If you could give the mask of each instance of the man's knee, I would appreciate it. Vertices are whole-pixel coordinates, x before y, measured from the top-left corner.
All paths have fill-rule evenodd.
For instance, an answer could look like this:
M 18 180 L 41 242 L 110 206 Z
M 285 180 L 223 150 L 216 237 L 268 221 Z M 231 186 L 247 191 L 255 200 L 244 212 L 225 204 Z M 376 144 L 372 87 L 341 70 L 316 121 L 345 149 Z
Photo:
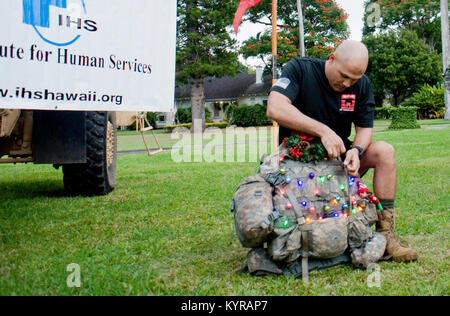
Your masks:
M 371 144 L 369 147 L 368 153 L 370 153 L 374 157 L 376 161 L 381 161 L 395 164 L 395 151 L 394 147 L 390 144 L 386 142 L 382 141 L 378 141 Z

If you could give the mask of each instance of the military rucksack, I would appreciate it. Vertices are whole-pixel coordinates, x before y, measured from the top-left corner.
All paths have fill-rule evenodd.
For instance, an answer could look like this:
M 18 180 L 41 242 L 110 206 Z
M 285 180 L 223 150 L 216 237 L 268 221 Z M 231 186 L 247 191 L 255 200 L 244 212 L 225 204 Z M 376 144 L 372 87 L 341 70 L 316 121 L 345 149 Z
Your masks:
M 353 264 L 359 267 L 365 267 L 379 260 L 385 252 L 386 240 L 382 235 L 374 232 L 371 228 L 378 218 L 375 204 L 370 203 L 367 188 L 359 178 L 349 177 L 339 160 L 304 163 L 286 158 L 286 148 L 281 147 L 276 154 L 263 156 L 258 174 L 245 179 L 238 188 L 233 198 L 233 206 L 236 232 L 243 246 L 249 248 L 265 248 L 268 255 L 275 263 L 291 266 L 298 263 L 300 257 L 305 265 L 306 258 L 327 259 L 338 257 L 348 250 Z

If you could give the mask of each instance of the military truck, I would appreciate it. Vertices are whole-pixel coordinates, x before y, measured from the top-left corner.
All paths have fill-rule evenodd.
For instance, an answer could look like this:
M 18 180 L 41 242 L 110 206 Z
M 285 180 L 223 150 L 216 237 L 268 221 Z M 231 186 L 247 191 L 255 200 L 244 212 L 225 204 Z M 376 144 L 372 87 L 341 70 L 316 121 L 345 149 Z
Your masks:
M 52 164 L 57 168 L 62 167 L 64 186 L 68 193 L 74 195 L 106 195 L 114 189 L 116 181 L 117 133 L 116 112 L 80 112 L 46 111 L 31 111 L 15 109 L 0 109 L 0 164 L 9 163 L 21 163 Z

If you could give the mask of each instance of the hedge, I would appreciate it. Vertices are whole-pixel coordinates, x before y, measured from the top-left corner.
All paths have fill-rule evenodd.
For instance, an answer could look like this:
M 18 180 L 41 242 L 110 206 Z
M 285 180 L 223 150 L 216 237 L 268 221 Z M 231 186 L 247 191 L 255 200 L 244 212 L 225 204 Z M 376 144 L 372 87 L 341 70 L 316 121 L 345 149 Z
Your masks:
M 184 123 L 186 124 L 170 125 L 166 125 L 164 128 L 167 133 L 171 133 L 173 130 L 174 129 L 180 127 L 185 127 L 189 129 L 190 129 L 192 125 L 192 123 Z M 227 127 L 229 125 L 226 123 L 206 123 L 206 128 L 210 128 L 215 127 L 220 128 L 222 129 Z
M 178 120 L 179 123 L 182 124 L 192 123 L 192 114 L 190 106 L 189 108 L 182 108 L 178 109 L 176 116 Z M 208 108 L 205 108 L 205 118 L 206 122 L 211 122 L 211 113 Z
M 227 109 L 226 114 L 226 118 L 230 124 L 242 127 L 260 126 L 271 125 L 272 121 L 266 116 L 267 109 L 264 105 L 258 104 L 251 106 L 243 104 L 238 106 L 231 106 Z
M 400 107 L 398 108 L 391 108 L 392 120 L 391 124 L 388 129 L 417 129 L 421 126 L 417 123 L 417 107 Z
M 375 110 L 375 119 L 390 119 L 391 117 L 391 107 L 377 107 Z
M 417 114 L 419 119 L 429 119 L 442 118 L 445 114 L 445 106 L 444 87 L 438 83 L 436 86 L 431 86 L 426 84 L 417 92 L 413 94 L 413 96 L 402 103 L 402 107 L 415 107 L 418 109 Z

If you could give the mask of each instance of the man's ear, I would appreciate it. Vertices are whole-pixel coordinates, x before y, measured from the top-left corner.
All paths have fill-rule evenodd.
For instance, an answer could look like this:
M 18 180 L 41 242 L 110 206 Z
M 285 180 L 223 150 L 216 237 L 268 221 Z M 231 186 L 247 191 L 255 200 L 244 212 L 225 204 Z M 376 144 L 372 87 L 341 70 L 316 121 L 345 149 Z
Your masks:
M 334 61 L 336 57 L 335 53 L 330 53 L 328 57 L 328 59 L 330 62 L 334 62 Z

